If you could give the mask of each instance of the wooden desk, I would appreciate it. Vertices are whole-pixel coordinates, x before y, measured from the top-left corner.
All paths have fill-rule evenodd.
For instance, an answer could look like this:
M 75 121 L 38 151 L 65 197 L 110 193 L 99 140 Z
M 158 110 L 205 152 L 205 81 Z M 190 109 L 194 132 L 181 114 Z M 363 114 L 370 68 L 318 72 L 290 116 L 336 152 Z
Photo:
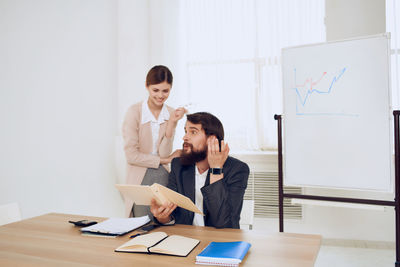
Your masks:
M 253 244 L 240 266 L 273 266 L 277 267 L 302 266 L 313 266 L 320 247 L 321 237 L 317 235 L 310 235 L 283 233 L 269 234 L 261 231 L 251 230 L 223 229 L 182 225 L 168 226 L 158 228 L 153 231 L 163 231 L 169 234 L 177 234 L 202 240 L 198 246 L 186 257 L 180 257 L 134 253 L 118 253 L 113 250 L 129 239 L 129 234 L 115 238 L 82 236 L 78 228 L 69 223 L 68 220 L 90 219 L 100 221 L 105 219 L 94 217 L 52 213 L 1 226 L 0 227 L 0 266 L 138 266 L 201 266 L 195 264 L 195 256 L 212 241 L 247 241 Z

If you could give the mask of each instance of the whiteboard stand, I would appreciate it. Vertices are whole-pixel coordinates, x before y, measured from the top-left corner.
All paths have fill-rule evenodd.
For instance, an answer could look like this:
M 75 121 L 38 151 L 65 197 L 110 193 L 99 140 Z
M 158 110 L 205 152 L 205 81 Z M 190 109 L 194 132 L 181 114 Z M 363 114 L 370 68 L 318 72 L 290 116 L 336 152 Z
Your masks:
M 396 258 L 395 267 L 400 267 L 400 187 L 400 137 L 399 122 L 400 110 L 393 111 L 394 119 L 394 135 L 395 157 L 395 197 L 394 201 L 379 200 L 371 199 L 348 198 L 313 195 L 297 194 L 290 194 L 284 193 L 283 186 L 283 165 L 282 142 L 282 119 L 281 115 L 275 115 L 273 119 L 277 120 L 278 128 L 278 170 L 279 174 L 278 181 L 279 211 L 279 231 L 284 233 L 283 208 L 283 199 L 288 198 L 303 199 L 325 201 L 341 202 L 361 204 L 365 204 L 385 206 L 394 206 L 395 210 L 396 243 Z

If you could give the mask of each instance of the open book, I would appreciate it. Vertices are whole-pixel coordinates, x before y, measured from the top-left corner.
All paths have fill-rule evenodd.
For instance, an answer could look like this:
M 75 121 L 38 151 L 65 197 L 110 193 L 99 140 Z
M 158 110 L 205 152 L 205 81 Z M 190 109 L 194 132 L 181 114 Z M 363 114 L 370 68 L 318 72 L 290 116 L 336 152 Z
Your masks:
M 144 185 L 135 185 L 117 184 L 115 185 L 125 198 L 133 200 L 137 205 L 151 205 L 151 199 L 154 198 L 160 206 L 161 205 L 168 201 L 175 204 L 180 207 L 203 215 L 203 214 L 189 198 L 170 189 L 155 182 L 152 186 Z
M 177 235 L 173 235 L 169 236 L 164 232 L 155 232 L 147 234 L 140 235 L 130 240 L 114 250 L 117 252 L 128 252 L 151 253 L 162 254 L 185 257 L 197 246 L 200 241 L 199 240 Z

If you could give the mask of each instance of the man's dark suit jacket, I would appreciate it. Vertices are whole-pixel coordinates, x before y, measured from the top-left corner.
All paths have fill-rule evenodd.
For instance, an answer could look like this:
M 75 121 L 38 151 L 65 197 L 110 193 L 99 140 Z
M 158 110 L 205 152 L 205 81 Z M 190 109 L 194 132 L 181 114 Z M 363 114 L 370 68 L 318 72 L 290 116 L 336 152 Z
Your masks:
M 223 172 L 224 178 L 210 185 L 210 172 L 208 172 L 205 184 L 201 189 L 203 196 L 203 209 L 205 226 L 212 226 L 218 228 L 240 228 L 239 223 L 242 206 L 243 202 L 243 198 L 247 184 L 249 173 L 249 168 L 247 164 L 239 160 L 232 157 L 228 157 L 223 167 Z M 172 160 L 168 184 L 169 188 L 182 194 L 190 198 L 195 204 L 195 164 L 186 166 L 182 166 L 179 157 Z M 182 224 L 192 225 L 194 216 L 193 212 L 177 207 L 172 214 L 175 219 L 175 223 Z

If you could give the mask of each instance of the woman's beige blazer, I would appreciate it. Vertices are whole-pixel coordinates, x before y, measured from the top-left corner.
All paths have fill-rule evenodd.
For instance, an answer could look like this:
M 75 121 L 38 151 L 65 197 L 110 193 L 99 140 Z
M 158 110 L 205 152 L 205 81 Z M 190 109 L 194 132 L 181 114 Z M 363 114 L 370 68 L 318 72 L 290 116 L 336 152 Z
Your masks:
M 146 172 L 147 168 L 158 168 L 160 164 L 160 157 L 166 157 L 170 155 L 172 151 L 173 140 L 173 136 L 170 138 L 165 137 L 167 121 L 160 125 L 159 134 L 157 145 L 158 155 L 152 155 L 152 135 L 150 121 L 141 125 L 142 102 L 140 102 L 131 106 L 126 113 L 122 129 L 122 133 L 124 141 L 124 149 L 127 162 L 126 179 L 126 184 L 131 184 L 140 185 Z M 133 201 L 129 200 L 125 200 L 126 216 L 131 216 Z M 168 106 L 167 107 L 171 117 L 175 109 Z M 168 165 L 163 165 L 168 171 L 169 171 Z

